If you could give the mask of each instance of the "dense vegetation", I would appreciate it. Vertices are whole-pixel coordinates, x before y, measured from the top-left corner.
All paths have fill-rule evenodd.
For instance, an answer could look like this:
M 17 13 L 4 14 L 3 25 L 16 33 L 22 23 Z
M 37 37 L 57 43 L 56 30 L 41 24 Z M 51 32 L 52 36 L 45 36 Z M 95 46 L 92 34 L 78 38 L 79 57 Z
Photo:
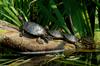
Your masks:
M 82 37 L 91 36 L 93 37 L 94 35 L 95 25 L 99 24 L 99 18 L 96 22 L 95 19 L 96 18 L 100 17 L 99 16 L 99 4 L 98 0 L 94 1 L 86 0 L 78 0 L 80 1 L 72 0 L 69 1 L 65 0 L 52 0 L 48 1 L 42 0 L 32 0 L 34 1 L 28 0 L 16 0 L 18 1 L 12 0 L 0 0 L 0 12 L 1 16 L 0 18 L 4 20 L 6 20 L 11 23 L 19 27 L 20 27 L 22 22 L 18 19 L 18 16 L 23 16 L 26 22 L 27 21 L 29 20 L 37 22 L 45 27 L 48 26 L 50 30 L 51 29 L 54 29 L 52 28 L 59 29 L 63 29 L 65 32 L 74 34 L 78 34 Z M 97 28 L 99 28 L 98 26 Z

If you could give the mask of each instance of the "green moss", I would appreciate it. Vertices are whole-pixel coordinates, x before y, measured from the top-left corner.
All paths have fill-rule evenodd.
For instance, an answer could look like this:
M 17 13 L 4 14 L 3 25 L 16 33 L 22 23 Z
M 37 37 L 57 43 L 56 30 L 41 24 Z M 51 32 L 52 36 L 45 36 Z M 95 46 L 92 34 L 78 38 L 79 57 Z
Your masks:
M 0 29 L 0 34 L 2 34 L 8 31 L 6 30 L 4 30 Z

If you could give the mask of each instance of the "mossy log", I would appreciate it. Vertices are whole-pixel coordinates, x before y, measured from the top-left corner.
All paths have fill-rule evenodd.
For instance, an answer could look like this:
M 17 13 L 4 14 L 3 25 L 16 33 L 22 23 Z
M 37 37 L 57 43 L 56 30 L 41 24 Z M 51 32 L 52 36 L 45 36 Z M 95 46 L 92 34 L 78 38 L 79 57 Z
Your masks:
M 19 35 L 20 33 L 18 29 L 14 27 L 10 26 L 12 25 L 8 26 L 9 24 L 6 22 L 4 22 L 0 21 L 0 44 L 4 46 L 11 47 L 9 48 L 14 48 L 19 50 L 20 49 L 22 51 L 46 51 L 51 50 L 64 49 L 65 47 L 63 46 L 66 46 L 66 50 L 68 51 L 71 50 L 71 52 L 75 52 L 75 46 L 71 44 L 66 44 L 68 43 L 63 42 L 63 40 L 54 40 L 50 41 L 47 43 L 43 44 L 39 44 L 36 40 L 38 38 L 35 38 L 27 34 L 26 34 L 21 37 Z
M 0 43 L 6 46 L 8 46 L 14 48 L 21 49 L 23 51 L 40 51 L 47 50 L 60 49 L 64 47 L 64 45 L 63 41 L 59 40 L 51 41 L 50 40 L 48 44 L 40 44 L 35 40 L 38 38 L 33 38 L 30 36 L 23 36 L 21 37 L 19 36 L 20 32 L 16 31 L 7 30 L 6 32 L 2 32 L 0 35 L 0 39 L 1 37 L 0 42 Z

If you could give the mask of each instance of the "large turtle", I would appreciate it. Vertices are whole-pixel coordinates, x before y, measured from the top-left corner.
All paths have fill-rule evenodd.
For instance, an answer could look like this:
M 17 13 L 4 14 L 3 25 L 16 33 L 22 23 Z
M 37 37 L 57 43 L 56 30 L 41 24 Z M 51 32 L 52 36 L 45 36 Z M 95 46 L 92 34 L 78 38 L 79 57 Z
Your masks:
M 39 37 L 37 40 L 38 42 L 42 44 L 43 43 L 43 40 L 47 43 L 48 43 L 48 41 L 46 37 L 47 33 L 46 33 L 46 30 L 40 25 L 34 22 L 26 22 L 24 23 L 23 28 L 24 31 L 26 31 L 28 33 L 34 36 L 34 37 Z M 42 39 L 44 39 L 42 40 Z
M 34 22 L 26 22 L 24 23 L 23 28 L 23 30 L 31 34 L 32 35 L 36 37 L 39 37 L 37 40 L 39 43 L 43 43 L 43 40 L 47 43 L 48 43 L 48 40 L 46 36 L 47 36 L 47 33 L 46 30 L 42 26 Z M 42 39 L 44 39 L 42 40 Z
M 23 30 L 27 31 L 29 33 L 35 36 L 44 36 L 46 33 L 45 29 L 41 26 L 38 24 L 34 22 L 25 22 L 23 26 Z
M 40 43 L 43 43 L 43 40 L 48 43 L 48 41 L 46 37 L 47 34 L 45 29 L 40 25 L 34 22 L 29 21 L 25 22 L 24 22 L 22 17 L 19 17 L 19 18 L 23 23 L 21 32 L 23 33 L 21 33 L 23 36 L 24 31 L 28 33 L 29 34 L 33 35 L 34 37 L 38 37 L 40 38 L 36 40 Z M 42 38 L 44 40 L 39 39 Z

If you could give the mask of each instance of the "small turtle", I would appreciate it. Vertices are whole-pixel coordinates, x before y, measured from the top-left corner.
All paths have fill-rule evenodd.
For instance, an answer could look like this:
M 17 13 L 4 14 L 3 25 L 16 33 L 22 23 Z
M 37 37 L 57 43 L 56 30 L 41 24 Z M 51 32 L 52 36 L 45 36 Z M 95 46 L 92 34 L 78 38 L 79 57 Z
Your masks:
M 66 40 L 71 43 L 75 43 L 78 42 L 78 37 L 77 39 L 74 35 L 68 34 L 63 34 L 65 40 Z
M 47 32 L 50 34 L 48 35 L 52 36 L 53 39 L 63 39 L 63 36 L 61 32 L 57 30 L 52 30 Z

